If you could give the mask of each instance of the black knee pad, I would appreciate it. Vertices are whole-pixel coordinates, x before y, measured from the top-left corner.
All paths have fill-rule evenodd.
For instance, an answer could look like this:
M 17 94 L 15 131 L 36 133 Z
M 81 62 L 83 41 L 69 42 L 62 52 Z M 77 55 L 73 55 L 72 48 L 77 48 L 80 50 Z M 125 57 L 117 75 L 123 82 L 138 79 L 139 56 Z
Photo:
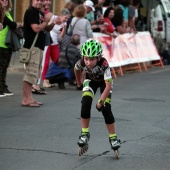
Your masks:
M 107 124 L 111 124 L 115 122 L 115 120 L 111 110 L 111 105 L 109 103 L 105 103 L 105 107 L 103 107 L 102 112 L 102 113 L 104 117 L 106 125 Z
M 81 114 L 81 118 L 87 119 L 90 118 L 90 113 L 91 109 L 92 101 L 93 100 L 91 96 L 84 96 L 82 99 L 82 103 Z

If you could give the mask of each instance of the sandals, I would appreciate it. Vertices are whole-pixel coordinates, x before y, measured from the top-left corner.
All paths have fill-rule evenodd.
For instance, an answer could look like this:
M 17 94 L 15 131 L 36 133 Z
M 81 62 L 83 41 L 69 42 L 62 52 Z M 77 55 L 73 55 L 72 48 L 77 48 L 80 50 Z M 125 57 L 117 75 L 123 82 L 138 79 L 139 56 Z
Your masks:
M 32 93 L 34 94 L 38 94 L 43 95 L 47 94 L 47 92 L 43 90 L 39 89 L 41 90 L 38 90 L 32 87 Z
M 37 102 L 33 101 L 33 102 L 25 104 L 21 104 L 23 108 L 24 107 L 40 107 L 40 106 Z

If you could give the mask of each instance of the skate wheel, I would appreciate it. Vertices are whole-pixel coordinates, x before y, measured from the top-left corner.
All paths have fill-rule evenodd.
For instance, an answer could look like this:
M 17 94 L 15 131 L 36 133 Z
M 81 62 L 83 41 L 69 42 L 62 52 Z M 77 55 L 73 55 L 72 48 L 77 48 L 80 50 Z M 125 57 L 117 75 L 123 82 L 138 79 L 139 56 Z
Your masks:
M 88 149 L 88 145 L 86 145 L 82 147 L 79 147 L 78 151 L 78 155 L 81 156 L 85 153 L 86 153 Z
M 115 150 L 114 153 L 116 158 L 119 159 L 119 154 L 118 150 Z
M 78 150 L 78 156 L 81 156 L 82 154 L 82 150 L 81 146 Z

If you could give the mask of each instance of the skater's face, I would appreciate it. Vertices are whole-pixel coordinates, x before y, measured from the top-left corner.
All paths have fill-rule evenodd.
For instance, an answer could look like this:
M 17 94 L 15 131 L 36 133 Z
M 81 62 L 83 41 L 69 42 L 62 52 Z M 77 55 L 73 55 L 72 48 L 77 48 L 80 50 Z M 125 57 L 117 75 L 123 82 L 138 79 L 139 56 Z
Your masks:
M 84 61 L 86 66 L 90 69 L 91 69 L 96 66 L 97 62 L 98 62 L 98 58 L 96 57 L 94 58 L 84 57 Z

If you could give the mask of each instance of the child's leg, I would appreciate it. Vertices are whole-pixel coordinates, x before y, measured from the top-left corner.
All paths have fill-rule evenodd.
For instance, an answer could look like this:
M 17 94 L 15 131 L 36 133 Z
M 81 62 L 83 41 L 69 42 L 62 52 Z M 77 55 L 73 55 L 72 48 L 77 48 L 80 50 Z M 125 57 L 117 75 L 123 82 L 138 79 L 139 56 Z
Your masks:
M 102 110 L 102 113 L 104 117 L 106 126 L 109 134 L 109 141 L 111 145 L 111 147 L 113 150 L 117 150 L 120 146 L 120 142 L 117 139 L 117 137 L 115 127 L 115 119 L 111 110 L 111 91 L 108 97 L 107 97 L 105 101 L 104 100 L 105 105 Z M 102 91 L 103 87 L 102 89 L 101 87 L 101 93 Z
M 116 134 L 115 125 L 115 123 L 111 123 L 113 124 L 106 124 L 107 129 L 110 135 L 111 134 Z
M 94 95 L 96 93 L 97 89 L 91 80 L 87 79 L 86 79 L 83 84 L 82 98 L 81 115 L 81 121 L 82 129 L 82 133 L 85 132 L 83 133 L 89 132 L 88 127 L 89 129 L 90 117 L 91 107 Z
M 104 117 L 106 126 L 110 136 L 111 134 L 112 136 L 115 135 L 116 136 L 115 124 L 115 120 L 111 110 L 111 104 L 109 103 L 107 103 L 107 98 L 105 101 L 105 107 L 103 107 L 102 112 L 102 113 Z M 111 101 L 110 99 L 109 101 Z

